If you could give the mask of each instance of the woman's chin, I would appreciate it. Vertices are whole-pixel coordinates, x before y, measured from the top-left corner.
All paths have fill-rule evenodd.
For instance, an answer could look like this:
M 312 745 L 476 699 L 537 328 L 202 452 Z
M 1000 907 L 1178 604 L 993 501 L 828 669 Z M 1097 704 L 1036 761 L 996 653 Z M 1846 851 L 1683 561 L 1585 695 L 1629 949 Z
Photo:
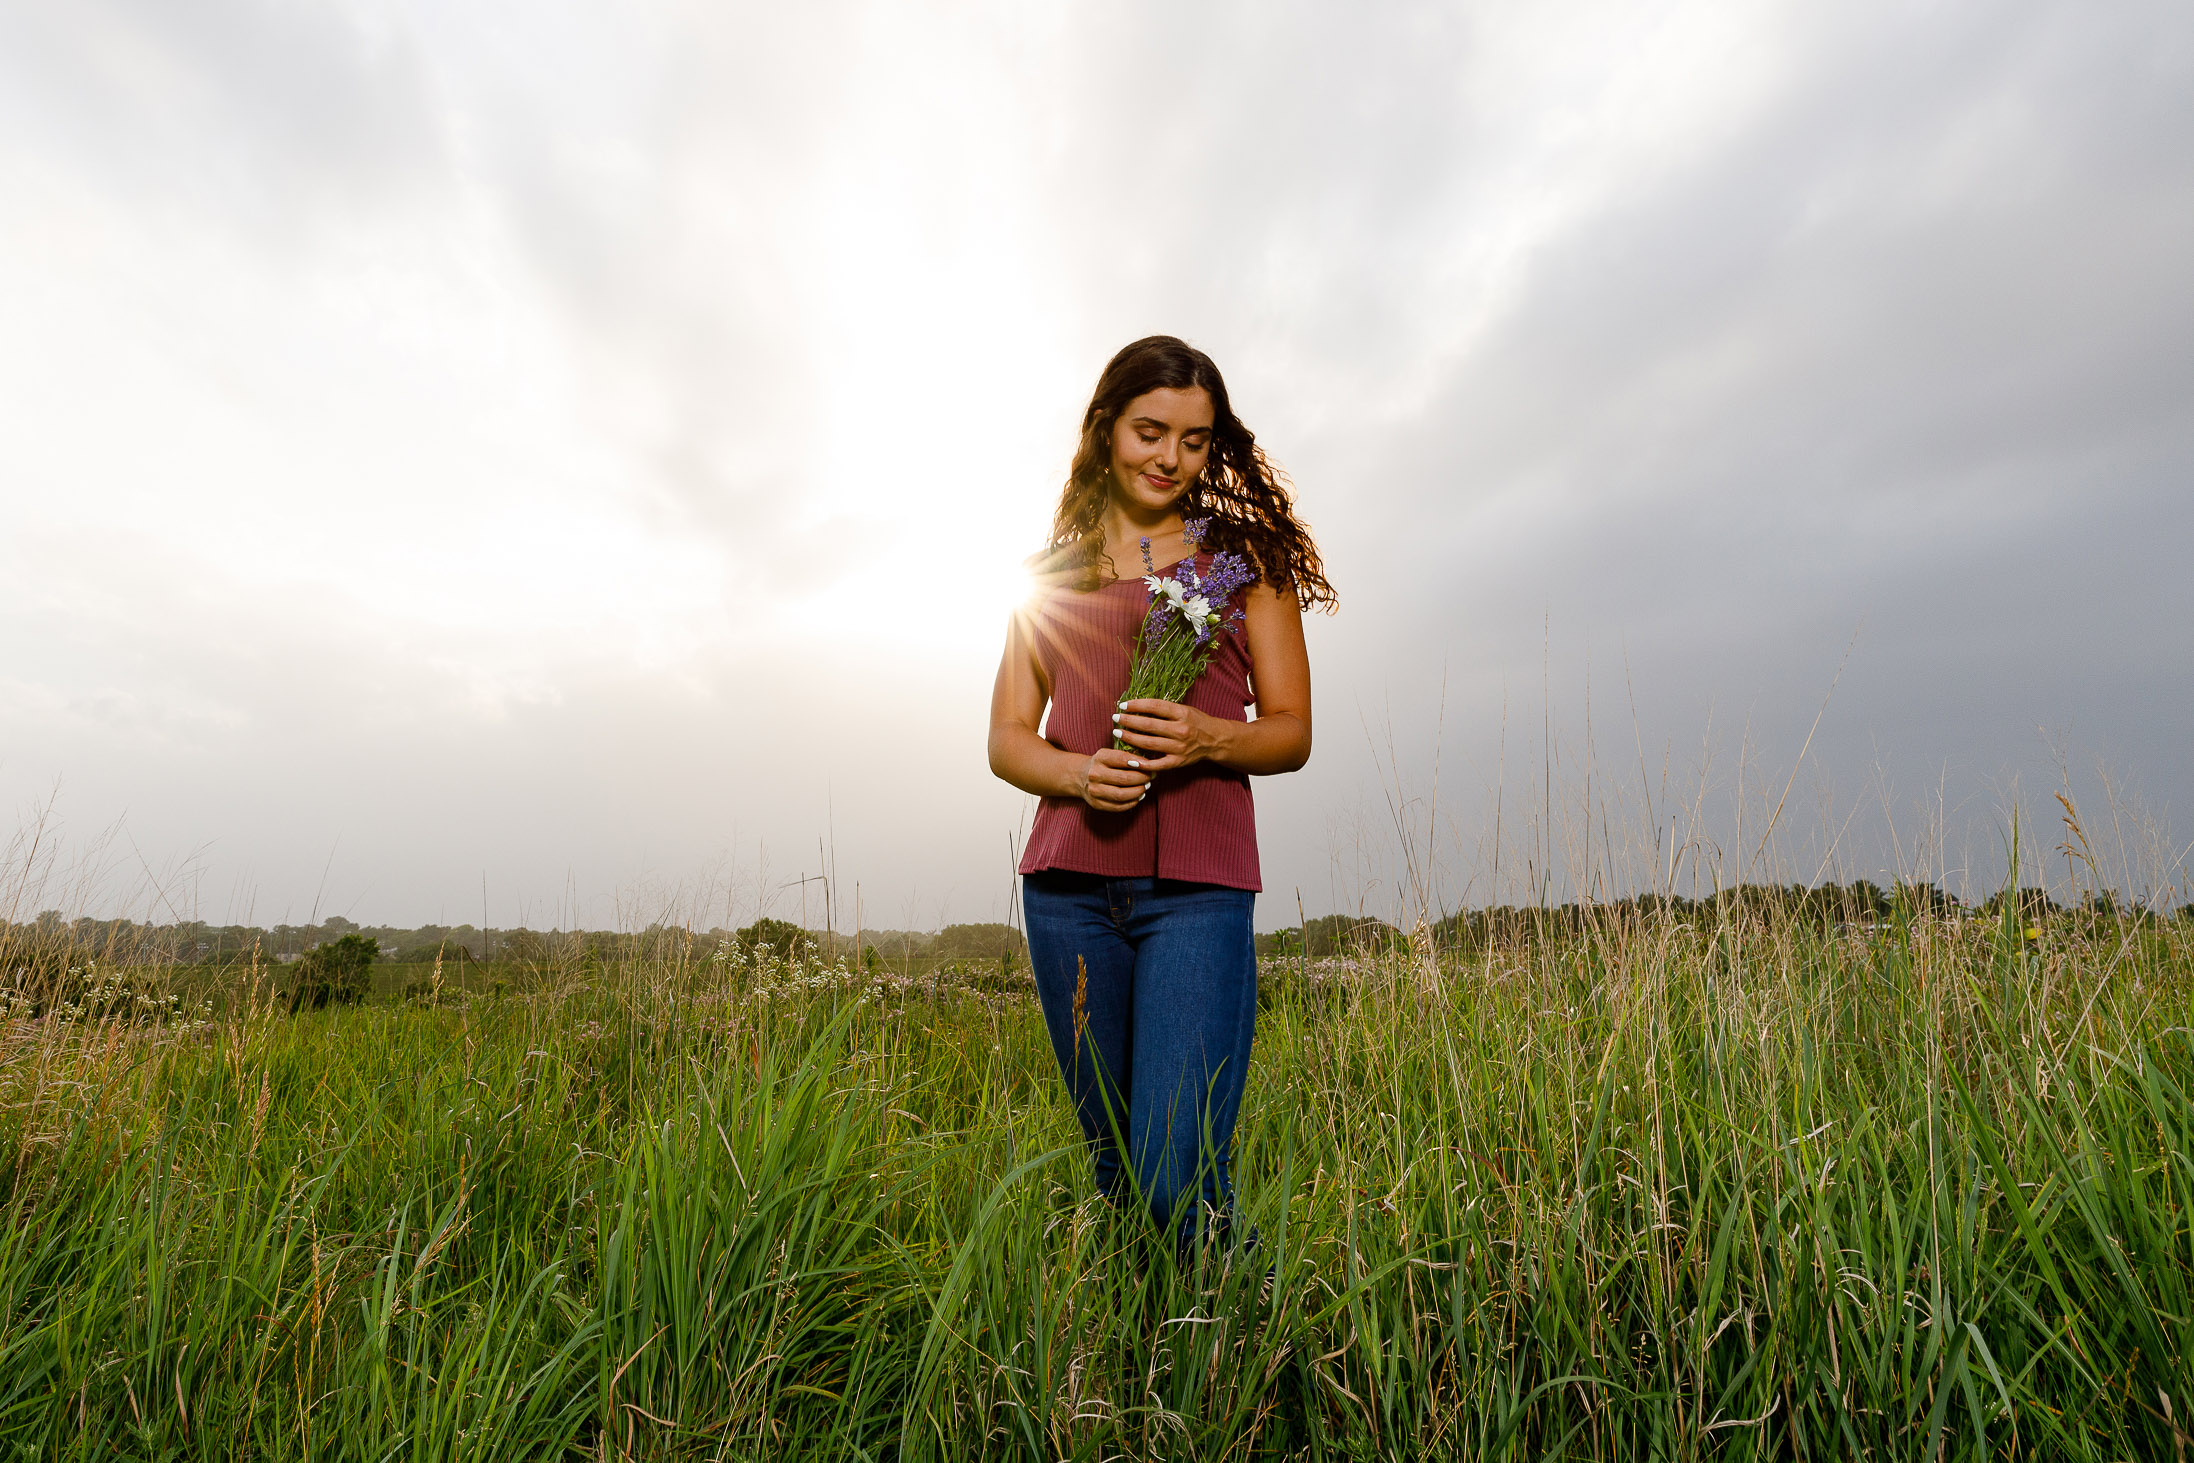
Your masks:
M 1139 481 L 1136 486 L 1123 494 L 1128 506 L 1139 516 L 1150 517 L 1161 516 L 1176 509 L 1184 496 L 1184 490 L 1178 487 L 1161 492 Z

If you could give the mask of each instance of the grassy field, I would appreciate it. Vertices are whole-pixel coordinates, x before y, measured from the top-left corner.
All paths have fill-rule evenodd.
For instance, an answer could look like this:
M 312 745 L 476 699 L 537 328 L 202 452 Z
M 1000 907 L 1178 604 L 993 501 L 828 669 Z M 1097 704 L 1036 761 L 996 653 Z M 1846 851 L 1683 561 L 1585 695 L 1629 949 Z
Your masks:
M 1446 953 L 1269 965 L 1238 1151 L 1244 1204 L 1265 1238 L 1254 1255 L 1207 1254 L 1189 1269 L 1084 1198 L 1085 1169 L 1032 996 L 1006 982 L 675 955 L 579 973 L 501 968 L 425 997 L 289 1017 L 243 982 L 194 1019 L 196 992 L 156 1019 L 11 1020 L 0 1071 L 0 1455 L 45 1458 L 723 1458 L 1988 1457 L 2173 1459 L 2194 1432 L 2194 927 L 2167 922 L 1892 919 L 1873 929 L 1825 929 L 1750 913 L 1719 920 L 1611 913 L 1565 933 Z

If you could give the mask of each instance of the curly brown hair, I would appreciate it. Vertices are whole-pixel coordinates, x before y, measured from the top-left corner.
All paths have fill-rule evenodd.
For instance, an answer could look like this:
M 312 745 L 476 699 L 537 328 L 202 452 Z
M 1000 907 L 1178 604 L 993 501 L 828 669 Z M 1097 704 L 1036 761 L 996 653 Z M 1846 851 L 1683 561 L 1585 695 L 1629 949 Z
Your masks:
M 1223 378 L 1209 356 L 1172 336 L 1143 337 L 1120 350 L 1105 366 L 1084 416 L 1079 444 L 1056 511 L 1050 540 L 1043 558 L 1056 571 L 1071 575 L 1084 589 L 1096 587 L 1114 572 L 1104 546 L 1103 514 L 1109 495 L 1113 428 L 1130 402 L 1151 390 L 1202 388 L 1209 394 L 1215 411 L 1207 464 L 1180 504 L 1183 515 L 1211 519 L 1202 542 L 1205 549 L 1242 554 L 1274 589 L 1292 589 L 1302 608 L 1334 609 L 1338 595 L 1324 576 L 1320 555 L 1306 525 L 1294 513 L 1289 481 L 1232 411 Z

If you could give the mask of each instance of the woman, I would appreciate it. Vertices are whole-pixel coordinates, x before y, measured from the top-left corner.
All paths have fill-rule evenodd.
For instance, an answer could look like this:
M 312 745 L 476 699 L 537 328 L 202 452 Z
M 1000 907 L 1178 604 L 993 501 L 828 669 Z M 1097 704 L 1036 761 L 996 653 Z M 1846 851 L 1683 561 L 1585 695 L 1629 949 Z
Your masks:
M 1043 799 L 1020 868 L 1030 951 L 1050 1037 L 1094 1158 L 1097 1190 L 1115 1204 L 1136 1192 L 1185 1249 L 1211 1214 L 1224 1230 L 1233 1206 L 1227 1159 L 1251 1048 L 1257 998 L 1252 906 L 1260 884 L 1249 778 L 1301 768 L 1311 751 L 1310 684 L 1301 613 L 1336 600 L 1308 531 L 1294 515 L 1285 482 L 1231 410 L 1221 374 L 1206 355 L 1169 336 L 1129 344 L 1106 365 L 1084 417 L 1081 438 L 1055 517 L 1041 592 L 1013 622 L 994 690 L 988 757 L 997 776 Z M 1221 551 L 1243 555 L 1259 575 L 1238 599 L 1245 616 L 1183 701 L 1117 700 L 1128 680 L 1130 647 L 1149 600 L 1137 571 Z M 1200 544 L 1186 542 L 1187 519 L 1209 519 Z

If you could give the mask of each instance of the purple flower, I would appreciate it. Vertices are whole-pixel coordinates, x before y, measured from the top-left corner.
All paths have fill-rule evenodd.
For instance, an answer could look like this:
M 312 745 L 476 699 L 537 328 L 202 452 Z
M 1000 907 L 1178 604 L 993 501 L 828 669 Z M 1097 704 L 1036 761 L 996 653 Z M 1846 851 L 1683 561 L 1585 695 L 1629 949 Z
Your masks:
M 1184 520 L 1183 527 L 1184 538 L 1192 554 L 1198 548 L 1211 521 L 1210 516 L 1201 518 Z
M 1213 555 L 1206 573 L 1201 578 L 1199 591 L 1215 606 L 1256 580 L 1255 571 L 1243 556 L 1223 552 Z
M 1168 604 L 1161 597 L 1154 600 L 1145 618 L 1142 637 L 1146 647 L 1153 650 L 1161 643 L 1167 630 L 1170 611 Z
M 1155 573 L 1151 552 L 1151 538 L 1146 535 L 1139 539 L 1142 559 L 1147 573 Z

